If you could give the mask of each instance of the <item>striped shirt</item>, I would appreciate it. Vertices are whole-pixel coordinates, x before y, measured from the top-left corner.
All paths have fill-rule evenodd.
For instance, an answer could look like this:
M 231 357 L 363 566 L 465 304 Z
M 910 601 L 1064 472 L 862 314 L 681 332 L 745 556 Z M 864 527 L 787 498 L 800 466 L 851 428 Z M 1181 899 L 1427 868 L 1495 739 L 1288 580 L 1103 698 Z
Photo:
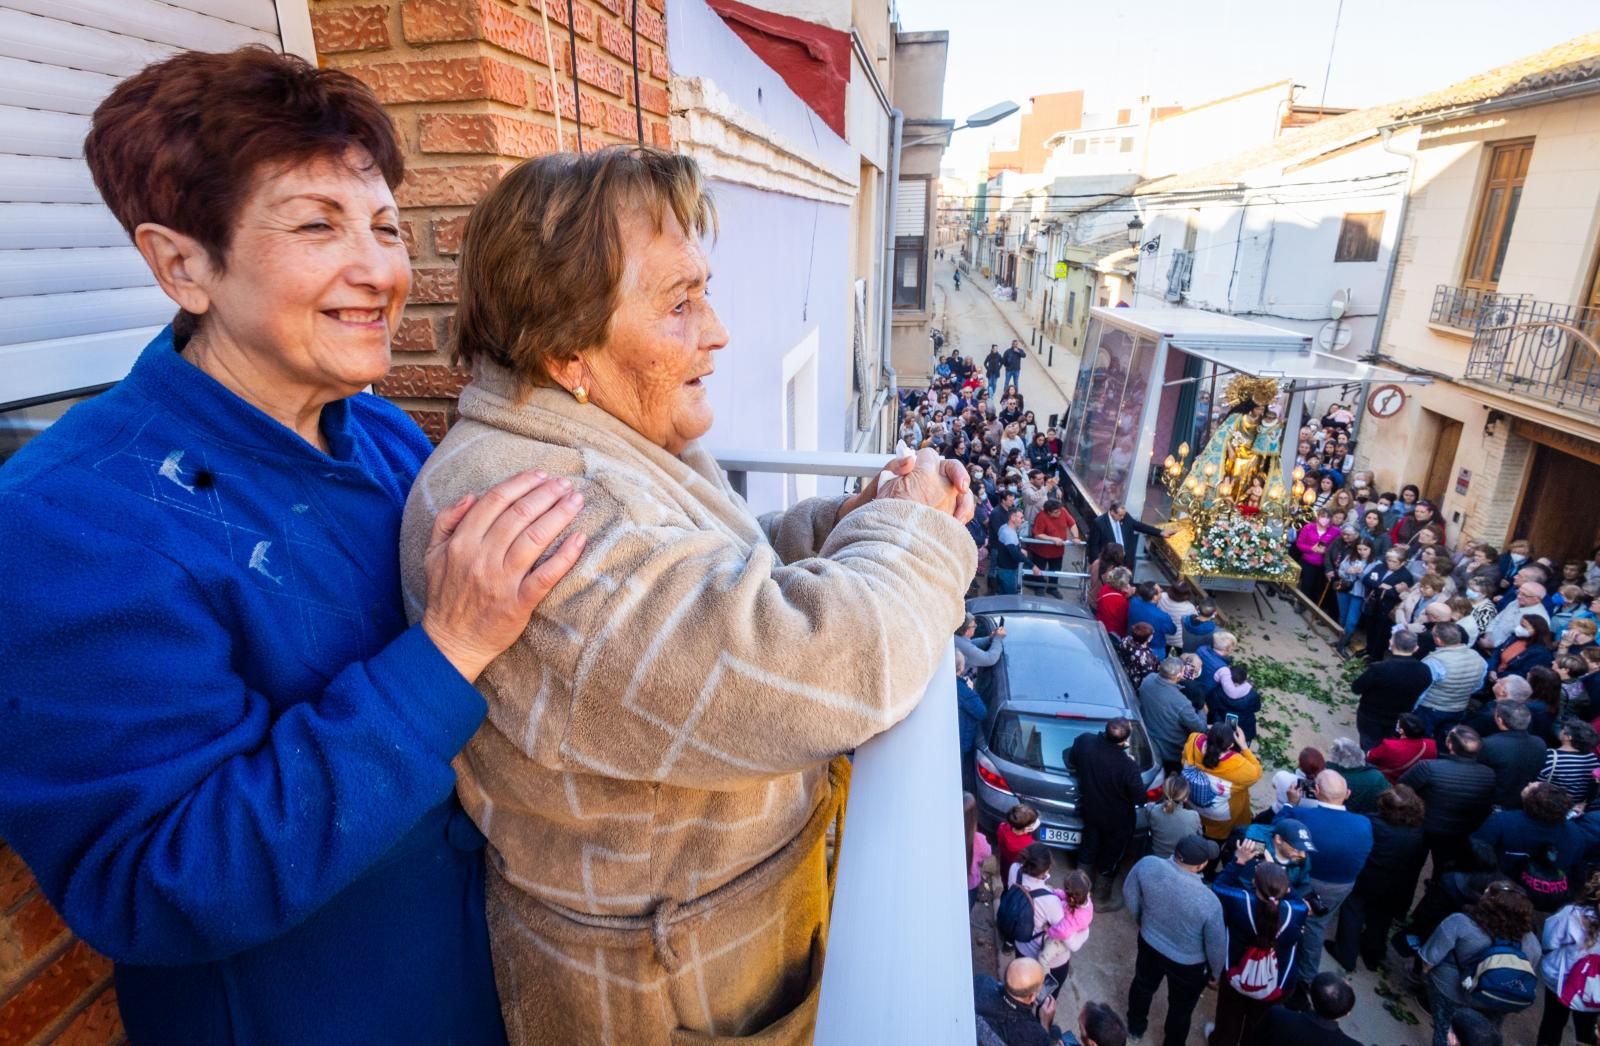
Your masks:
M 1567 793 L 1574 803 L 1587 803 L 1594 793 L 1596 784 L 1595 771 L 1600 768 L 1600 757 L 1588 752 L 1575 752 L 1553 749 L 1547 751 L 1543 766 L 1538 775 L 1540 780 L 1552 782 Z

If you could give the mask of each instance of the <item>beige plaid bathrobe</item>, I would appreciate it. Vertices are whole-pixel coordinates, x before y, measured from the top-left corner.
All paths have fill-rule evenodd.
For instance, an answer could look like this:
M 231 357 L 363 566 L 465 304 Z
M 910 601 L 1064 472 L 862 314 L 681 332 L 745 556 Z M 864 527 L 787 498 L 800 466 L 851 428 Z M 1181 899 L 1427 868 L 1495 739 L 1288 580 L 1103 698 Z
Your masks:
M 422 560 L 433 517 L 457 499 L 532 467 L 571 478 L 587 500 L 577 524 L 590 541 L 577 566 L 536 612 L 522 640 L 490 666 L 477 683 L 489 702 L 488 720 L 456 761 L 459 796 L 490 842 L 488 913 L 498 989 L 512 1042 L 564 1044 L 809 1043 L 831 890 L 825 834 L 841 813 L 849 765 L 839 756 L 906 716 L 963 616 L 963 592 L 976 567 L 973 541 L 955 519 L 909 501 L 878 500 L 838 520 L 839 499 L 811 499 L 757 523 L 698 445 L 674 457 L 597 408 L 550 389 L 535 390 L 519 403 L 506 372 L 488 364 L 460 397 L 460 419 L 421 472 L 406 508 L 401 547 L 408 605 L 419 618 L 425 589 Z

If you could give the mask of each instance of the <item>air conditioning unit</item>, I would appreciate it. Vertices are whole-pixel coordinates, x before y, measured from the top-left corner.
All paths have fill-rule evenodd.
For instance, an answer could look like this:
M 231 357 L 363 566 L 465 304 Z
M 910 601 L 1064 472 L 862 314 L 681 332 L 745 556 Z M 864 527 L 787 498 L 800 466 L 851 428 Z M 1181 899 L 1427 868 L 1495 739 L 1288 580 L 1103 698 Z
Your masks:
M 1165 299 L 1172 302 L 1178 302 L 1189 289 L 1194 257 L 1194 252 L 1190 250 L 1174 250 L 1170 258 Z

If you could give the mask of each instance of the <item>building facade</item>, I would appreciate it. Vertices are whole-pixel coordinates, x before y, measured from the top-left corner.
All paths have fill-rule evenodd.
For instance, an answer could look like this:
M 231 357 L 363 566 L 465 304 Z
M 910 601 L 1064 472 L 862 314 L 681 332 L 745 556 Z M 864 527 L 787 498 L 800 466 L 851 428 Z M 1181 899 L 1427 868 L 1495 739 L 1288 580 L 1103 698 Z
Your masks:
M 1434 383 L 1413 393 L 1374 392 L 1362 421 L 1358 460 L 1375 469 L 1381 487 L 1416 481 L 1425 495 L 1438 501 L 1453 540 L 1483 540 L 1501 548 L 1510 538 L 1528 537 L 1540 555 L 1587 558 L 1600 539 L 1600 282 L 1600 34 L 1591 34 L 1401 107 L 1389 132 L 1416 163 L 1396 278 L 1378 350 L 1386 360 L 1436 377 Z

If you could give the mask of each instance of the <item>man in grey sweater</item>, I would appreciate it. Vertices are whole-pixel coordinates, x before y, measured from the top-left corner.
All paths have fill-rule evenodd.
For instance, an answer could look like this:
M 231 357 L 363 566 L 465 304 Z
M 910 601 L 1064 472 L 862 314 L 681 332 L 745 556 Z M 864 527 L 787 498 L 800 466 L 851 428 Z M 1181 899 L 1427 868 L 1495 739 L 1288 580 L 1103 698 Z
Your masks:
M 1184 667 L 1181 658 L 1167 657 L 1160 665 L 1158 672 L 1145 678 L 1139 688 L 1142 719 L 1156 756 L 1169 773 L 1175 771 L 1181 764 L 1183 749 L 1190 735 L 1206 729 L 1205 721 L 1194 708 L 1181 688 Z
M 1129 990 L 1128 1021 L 1129 1041 L 1139 1041 L 1147 1027 L 1151 1002 L 1163 978 L 1168 981 L 1168 1010 L 1164 1028 L 1164 1046 L 1183 1046 L 1187 1042 L 1193 1011 L 1209 982 L 1224 973 L 1226 961 L 1226 934 L 1221 904 L 1199 876 L 1205 865 L 1217 857 L 1218 845 L 1197 834 L 1181 839 L 1171 860 L 1148 856 L 1136 863 L 1124 882 L 1124 900 L 1140 926 L 1134 976 Z
M 956 649 L 964 656 L 967 668 L 973 670 L 990 667 L 997 663 L 1003 651 L 1003 639 L 1006 633 L 1003 627 L 996 628 L 990 635 L 981 639 L 974 638 L 976 633 L 976 618 L 970 613 L 965 616 L 962 626 L 957 632 L 954 639 Z

